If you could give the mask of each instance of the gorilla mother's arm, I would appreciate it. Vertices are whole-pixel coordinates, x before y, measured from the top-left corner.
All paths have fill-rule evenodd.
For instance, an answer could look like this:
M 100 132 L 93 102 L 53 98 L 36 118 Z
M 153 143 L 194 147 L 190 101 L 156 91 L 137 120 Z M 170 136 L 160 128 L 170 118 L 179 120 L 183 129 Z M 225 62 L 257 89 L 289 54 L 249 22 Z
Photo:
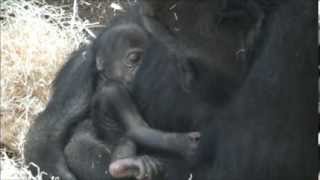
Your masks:
M 68 143 L 71 130 L 73 126 L 84 119 L 86 114 L 87 109 L 90 98 L 93 93 L 94 73 L 91 66 L 94 61 L 88 60 L 92 54 L 91 49 L 87 48 L 85 49 L 81 49 L 72 54 L 68 61 L 58 74 L 54 82 L 53 93 L 46 108 L 37 118 L 27 134 L 24 153 L 26 162 L 34 162 L 51 176 L 52 175 L 59 175 L 61 179 L 75 180 L 76 179 L 68 169 L 63 152 L 65 144 Z

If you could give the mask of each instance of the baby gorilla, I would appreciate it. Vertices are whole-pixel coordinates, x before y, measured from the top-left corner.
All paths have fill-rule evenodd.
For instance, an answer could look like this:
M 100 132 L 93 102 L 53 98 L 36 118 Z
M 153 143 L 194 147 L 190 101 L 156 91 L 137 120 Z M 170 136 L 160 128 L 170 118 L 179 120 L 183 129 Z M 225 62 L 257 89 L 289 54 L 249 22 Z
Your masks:
M 150 128 L 144 120 L 132 98 L 132 87 L 131 83 L 134 78 L 137 71 L 144 60 L 152 60 L 150 59 L 143 59 L 149 40 L 149 34 L 142 28 L 135 24 L 122 24 L 113 26 L 98 37 L 94 45 L 96 57 L 96 67 L 99 78 L 96 91 L 92 101 L 92 115 L 93 123 L 100 137 L 109 143 L 116 145 L 112 151 L 111 164 L 109 168 L 110 174 L 114 177 L 127 177 L 131 176 L 140 179 L 146 179 L 147 175 L 149 178 L 160 171 L 160 167 L 157 160 L 148 156 L 136 157 L 136 143 L 140 145 L 151 149 L 157 151 L 179 155 L 187 160 L 191 159 L 197 148 L 200 135 L 198 132 L 183 133 L 174 133 L 164 132 Z

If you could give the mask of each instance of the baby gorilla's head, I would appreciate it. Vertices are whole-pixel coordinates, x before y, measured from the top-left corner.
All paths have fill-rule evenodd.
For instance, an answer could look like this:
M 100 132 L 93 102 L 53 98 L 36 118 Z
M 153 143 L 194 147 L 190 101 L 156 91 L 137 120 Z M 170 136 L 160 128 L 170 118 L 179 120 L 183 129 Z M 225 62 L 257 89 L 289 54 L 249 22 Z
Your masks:
M 144 59 L 143 58 L 144 52 L 146 48 L 148 39 L 148 35 L 146 31 L 138 25 L 134 24 L 123 24 L 114 26 L 110 29 L 106 31 L 98 37 L 97 44 L 98 49 L 96 49 L 96 67 L 99 73 L 109 79 L 121 82 L 124 84 L 130 83 L 133 79 L 139 67 L 142 63 Z

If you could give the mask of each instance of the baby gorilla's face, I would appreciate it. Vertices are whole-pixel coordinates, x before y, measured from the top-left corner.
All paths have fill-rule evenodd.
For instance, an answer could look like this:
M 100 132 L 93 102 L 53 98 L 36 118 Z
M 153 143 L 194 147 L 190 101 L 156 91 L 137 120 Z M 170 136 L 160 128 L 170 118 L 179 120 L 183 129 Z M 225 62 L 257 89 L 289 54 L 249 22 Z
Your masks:
M 147 44 L 148 37 L 147 36 L 147 32 L 137 25 L 133 24 L 128 24 L 124 25 L 119 25 L 112 28 L 107 31 L 101 36 L 99 38 L 99 43 L 98 47 L 102 47 L 97 52 L 96 64 L 97 70 L 109 79 L 119 81 L 125 84 L 130 83 L 134 78 L 136 73 L 143 61 L 144 54 Z

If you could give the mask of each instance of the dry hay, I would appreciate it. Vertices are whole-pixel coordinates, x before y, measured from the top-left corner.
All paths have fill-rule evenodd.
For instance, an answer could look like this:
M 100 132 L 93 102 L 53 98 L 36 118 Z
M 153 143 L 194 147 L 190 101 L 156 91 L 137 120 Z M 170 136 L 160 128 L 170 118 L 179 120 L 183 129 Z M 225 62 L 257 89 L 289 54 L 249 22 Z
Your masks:
M 11 0 L 2 2 L 1 7 L 1 79 L 1 135 L 0 142 L 8 148 L 15 151 L 19 149 L 19 145 L 21 145 L 21 138 L 24 134 L 31 121 L 44 107 L 48 99 L 50 86 L 52 80 L 56 72 L 68 54 L 76 48 L 85 40 L 83 30 L 87 25 L 83 22 L 73 19 L 71 14 L 66 12 L 60 8 L 49 6 L 37 1 L 23 1 Z M 69 26 L 73 22 L 73 27 Z
M 36 165 L 32 163 L 29 165 L 28 166 L 24 165 L 22 160 L 20 159 L 13 159 L 9 157 L 8 156 L 3 150 L 0 155 L 1 166 L 0 168 L 1 172 L 0 179 L 3 180 L 42 180 L 42 174 L 46 174 L 45 172 L 41 172 L 39 167 Z M 28 169 L 29 166 L 33 166 L 36 167 L 37 171 L 38 171 L 36 176 L 33 176 L 31 172 Z
M 88 31 L 88 22 L 83 21 L 70 11 L 66 11 L 65 8 L 50 6 L 41 1 L 13 0 L 1 1 L 1 14 L 0 18 L 1 28 L 1 94 L 0 115 L 1 119 L 0 123 L 1 133 L 0 139 L 1 151 L 0 159 L 1 163 L 1 180 L 20 179 L 40 179 L 40 177 L 32 177 L 22 164 L 23 139 L 32 121 L 39 112 L 43 110 L 48 100 L 50 93 L 51 83 L 57 71 L 70 52 L 79 47 L 80 44 L 87 41 L 86 35 Z M 10 159 L 7 154 L 8 151 L 13 152 L 16 159 Z

